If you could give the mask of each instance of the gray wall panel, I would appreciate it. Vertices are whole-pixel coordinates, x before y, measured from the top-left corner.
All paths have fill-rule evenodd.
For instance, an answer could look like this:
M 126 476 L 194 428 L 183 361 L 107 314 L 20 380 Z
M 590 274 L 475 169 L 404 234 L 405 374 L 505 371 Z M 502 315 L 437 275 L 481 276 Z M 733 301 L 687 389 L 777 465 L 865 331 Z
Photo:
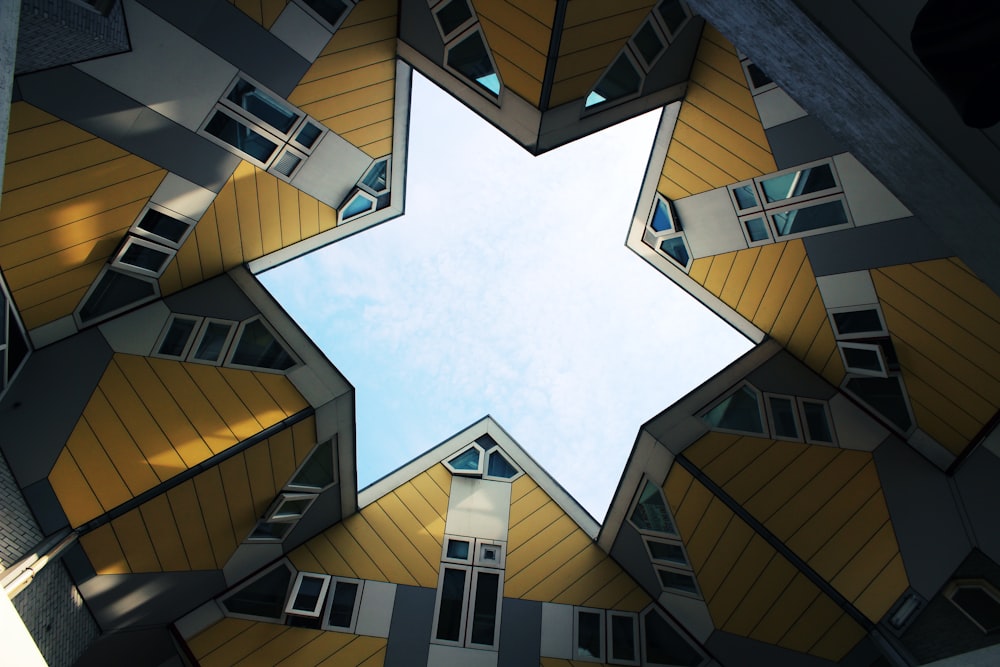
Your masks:
M 97 329 L 93 328 L 32 353 L 28 358 L 17 379 L 0 402 L 0 446 L 17 481 L 22 488 L 47 476 L 83 411 L 112 356 L 112 351 Z M 60 382 L 52 379 L 67 377 L 71 372 L 73 381 Z
M 341 497 L 341 488 L 339 483 L 322 492 L 306 513 L 299 521 L 282 544 L 283 548 L 286 553 L 341 520 L 342 516 Z
M 400 5 L 400 38 L 417 51 L 435 63 L 442 64 L 444 57 L 444 45 L 434 18 L 425 0 L 401 0 Z
M 249 299 L 228 275 L 223 274 L 167 297 L 163 300 L 172 312 L 235 320 L 241 320 L 257 315 L 258 311 Z
M 33 516 L 37 518 L 38 525 L 45 535 L 49 535 L 65 527 L 69 527 L 69 523 L 60 503 L 47 479 L 42 479 L 28 486 L 23 491 L 24 497 L 31 509 Z
M 76 663 L 74 667 L 107 667 L 111 665 L 129 665 L 133 667 L 157 667 L 172 658 L 176 658 L 178 654 L 169 630 L 165 628 L 156 628 L 123 632 L 105 636 L 95 641 Z
M 895 436 L 891 436 L 874 451 L 874 458 L 910 585 L 926 598 L 933 596 L 955 568 L 967 555 L 971 547 L 945 474 Z
M 765 133 L 778 169 L 780 170 L 845 152 L 844 145 L 831 136 L 822 123 L 810 116 L 807 116 L 767 129 Z
M 32 104 L 147 160 L 215 192 L 221 189 L 240 161 L 235 155 L 166 118 L 74 67 L 63 67 L 20 77 L 19 82 L 25 100 Z
M 694 58 L 700 43 L 704 24 L 704 20 L 699 17 L 694 17 L 681 31 L 677 37 L 670 45 L 667 51 L 654 66 L 646 76 L 642 88 L 641 95 L 647 95 L 667 87 L 687 82 Z
M 391 622 L 384 667 L 410 667 L 427 664 L 436 593 L 436 589 L 399 585 L 396 589 L 396 595 Z
M 282 96 L 287 96 L 297 84 L 310 66 L 309 62 L 234 6 L 226 2 L 198 0 L 139 0 L 142 4 L 241 70 Z
M 936 259 L 955 255 L 955 251 L 942 243 L 936 235 L 919 220 L 911 217 L 872 225 L 805 237 L 804 243 L 815 274 L 819 276 Z
M 1000 533 L 997 529 L 997 518 L 1000 514 L 1000 496 L 997 492 L 997 480 L 1000 480 L 1000 459 L 984 448 L 979 448 L 970 455 L 954 475 L 954 479 L 958 486 L 967 516 L 970 521 L 979 549 L 995 562 L 1000 562 Z
M 653 599 L 658 599 L 662 591 L 660 582 L 650 562 L 649 556 L 638 531 L 627 521 L 623 521 L 621 527 L 610 552 L 611 557 L 622 567 L 627 571 L 630 576 L 638 582 Z
M 766 643 L 717 630 L 713 633 L 704 646 L 726 667 L 741 667 L 753 665 L 772 667 L 833 667 L 835 663 L 803 653 L 796 652 Z
M 100 575 L 81 583 L 78 587 L 103 632 L 127 628 L 166 624 L 183 615 L 226 589 L 225 579 L 221 570 L 205 571 Z M 123 599 L 128 599 L 129 605 L 122 605 Z
M 786 352 L 781 351 L 747 376 L 748 380 L 759 389 L 767 392 L 788 394 L 827 401 L 836 393 L 836 389 L 820 376 L 813 372 L 801 362 Z
M 519 667 L 536 664 L 540 662 L 542 602 L 507 598 L 503 598 L 502 604 L 498 662 L 498 667 Z

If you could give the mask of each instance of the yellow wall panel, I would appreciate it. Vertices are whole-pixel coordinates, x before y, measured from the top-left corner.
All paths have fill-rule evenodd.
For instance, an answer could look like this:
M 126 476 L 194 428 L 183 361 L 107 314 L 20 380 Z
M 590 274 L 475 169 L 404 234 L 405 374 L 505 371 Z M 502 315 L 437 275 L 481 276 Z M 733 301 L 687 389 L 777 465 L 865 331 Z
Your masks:
M 48 477 L 49 482 L 57 496 L 70 523 L 71 527 L 76 528 L 102 512 L 101 504 L 69 451 L 64 449 L 57 459 Z
M 765 522 L 805 486 L 839 454 L 839 450 L 831 447 L 797 445 L 790 443 L 791 447 L 800 448 L 801 453 L 785 467 L 775 474 L 771 481 L 764 485 L 744 503 L 746 507 L 755 517 Z
M 537 522 L 523 522 L 517 531 L 508 534 L 508 554 L 506 564 L 506 574 L 509 579 L 516 575 L 574 532 L 578 526 L 554 503 L 548 503 L 544 509 L 544 513 L 539 513 Z
M 721 629 L 742 636 L 748 636 L 761 619 L 762 611 L 770 609 L 786 587 L 796 575 L 797 571 L 788 560 L 779 556 L 775 552 L 757 577 L 753 586 L 740 601 Z
M 290 627 L 268 623 L 251 623 L 251 625 L 243 629 L 226 642 L 205 655 L 196 655 L 201 667 L 231 667 L 246 657 L 250 656 L 273 639 L 288 631 Z M 225 623 L 231 619 L 224 619 L 219 623 Z
M 760 535 L 754 534 L 741 555 L 730 571 L 726 573 L 723 582 L 708 603 L 710 613 L 717 626 L 724 626 L 742 601 L 756 585 L 761 574 L 775 555 L 775 551 Z M 708 564 L 704 564 L 698 571 L 699 578 L 707 570 Z M 732 529 L 743 521 L 733 518 Z
M 762 615 L 758 623 L 749 635 L 753 639 L 779 645 L 780 640 L 820 593 L 817 587 L 799 572 L 784 590 L 769 610 Z
M 868 633 L 855 621 L 844 613 L 830 628 L 810 649 L 810 653 L 824 659 L 835 661 L 840 660 Z
M 770 447 L 759 455 L 726 483 L 726 490 L 737 502 L 744 503 L 763 487 L 770 483 L 770 479 L 781 471 L 806 449 L 794 443 L 779 441 L 773 441 Z
M 684 451 L 685 457 L 700 467 L 705 467 L 736 444 L 743 436 L 723 432 L 709 431 Z
M 724 486 L 748 465 L 759 457 L 773 445 L 774 441 L 768 439 L 745 436 L 740 438 L 731 448 L 704 467 L 703 471 L 717 483 Z
M 287 4 L 289 0 L 228 0 L 235 6 L 264 28 L 269 29 L 273 24 Z
M 220 473 L 217 467 L 213 467 L 195 477 L 193 482 L 209 539 L 216 562 L 221 567 L 226 562 L 238 543 L 244 536 L 237 538 L 233 532 L 233 528 L 226 505 L 225 493 Z
M 160 565 L 146 526 L 141 515 L 138 511 L 130 511 L 110 522 L 132 572 L 153 572 L 161 570 Z
M 319 636 L 281 661 L 275 664 L 281 667 L 296 667 L 300 665 L 314 665 L 332 655 L 355 639 L 355 636 L 343 633 L 311 631 L 317 632 Z
M 166 495 L 158 495 L 139 507 L 142 521 L 147 528 L 152 548 L 160 567 L 164 571 L 182 571 L 192 569 L 185 552 L 184 547 L 170 503 Z
M 224 565 L 216 561 L 206 526 L 200 508 L 198 496 L 193 482 L 188 481 L 167 492 L 167 497 L 174 515 L 185 518 L 176 524 L 189 564 L 193 570 L 200 570 L 220 568 Z
M 741 521 L 731 521 L 727 529 L 720 538 L 715 548 L 701 566 L 698 571 L 698 581 L 703 597 L 710 602 L 722 585 L 724 580 L 738 561 L 743 560 L 744 554 L 753 536 L 753 532 L 747 523 Z M 770 557 L 770 554 L 760 566 L 761 571 Z M 752 552 L 745 555 L 751 556 Z
M 819 595 L 791 627 L 782 640 L 782 646 L 801 652 L 809 652 L 810 648 L 844 615 L 841 610 L 827 595 Z
M 81 536 L 80 543 L 87 554 L 97 574 L 128 574 L 130 570 L 124 554 L 118 542 L 117 537 L 110 523 L 101 526 Z
M 547 59 L 546 55 L 548 47 L 547 40 L 541 50 L 524 40 L 522 33 L 518 32 L 513 33 L 505 26 L 495 22 L 485 15 L 479 15 L 480 23 L 491 51 L 502 56 L 539 81 L 544 78 Z
M 869 585 L 854 601 L 855 606 L 870 619 L 874 621 L 883 617 L 900 596 L 908 588 L 908 582 L 901 555 L 897 553 Z
M 82 420 L 70 435 L 63 455 L 70 454 L 99 501 L 104 512 L 114 508 L 132 497 L 116 468 L 85 420 Z

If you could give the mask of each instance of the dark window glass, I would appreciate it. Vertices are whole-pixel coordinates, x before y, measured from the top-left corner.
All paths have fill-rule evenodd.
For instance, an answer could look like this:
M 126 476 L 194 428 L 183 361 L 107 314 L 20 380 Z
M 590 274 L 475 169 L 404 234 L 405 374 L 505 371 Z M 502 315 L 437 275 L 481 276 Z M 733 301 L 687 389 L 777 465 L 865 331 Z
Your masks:
M 508 479 L 511 478 L 517 474 L 517 470 L 512 466 L 500 452 L 493 452 L 489 455 L 487 475 Z
M 227 323 L 209 322 L 195 352 L 194 358 L 204 361 L 209 361 L 213 362 L 217 361 L 223 352 L 223 347 L 233 325 Z
M 336 27 L 349 8 L 342 0 L 303 0 L 305 4 L 311 8 L 324 20 L 332 27 Z
M 666 665 L 681 665 L 687 667 L 693 667 L 703 662 L 701 657 L 655 609 L 644 617 L 644 631 L 646 654 L 646 659 L 649 664 Z
M 646 21 L 643 25 L 637 32 L 633 40 L 634 45 L 645 62 L 647 66 L 651 65 L 664 49 L 666 45 L 653 27 L 651 21 Z
M 294 523 L 282 522 L 259 521 L 250 537 L 254 539 L 269 539 L 282 540 L 288 533 L 295 524 Z
M 472 623 L 470 642 L 474 644 L 490 645 L 494 643 L 496 624 L 497 597 L 499 585 L 499 573 L 479 572 L 477 576 L 477 583 L 476 598 L 473 604 Z
M 363 179 L 362 183 L 376 193 L 380 193 L 387 188 L 387 170 L 388 164 L 387 160 L 380 160 L 373 165 Z
M 822 164 L 762 180 L 761 185 L 766 202 L 776 202 L 808 194 L 812 194 L 830 189 L 836 186 L 830 164 Z
M 8 317 L 12 323 L 13 321 L 13 313 L 7 310 L 7 300 L 4 292 L 0 288 L 0 344 L 6 343 L 6 328 L 5 323 Z
M 849 221 L 842 202 L 838 200 L 791 210 L 785 212 L 772 215 L 778 236 L 805 232 L 845 224 Z
M 671 520 L 664 500 L 657 487 L 651 482 L 647 481 L 641 493 L 636 506 L 631 516 L 632 523 L 641 530 L 646 530 L 670 534 L 674 534 L 675 530 Z
M 991 632 L 1000 628 L 1000 603 L 981 587 L 973 586 L 964 586 L 956 589 L 951 599 L 970 616 L 987 632 Z
M 323 131 L 316 125 L 307 121 L 299 131 L 295 138 L 295 141 L 304 147 L 311 148 Z
M 675 563 L 684 565 L 688 564 L 681 546 L 677 544 L 666 543 L 649 540 L 647 543 L 650 549 L 650 552 L 653 559 Z
M 312 498 L 303 498 L 299 499 L 288 499 L 282 502 L 280 506 L 272 518 L 277 519 L 282 518 L 287 519 L 300 517 L 308 508 L 312 502 Z
M 453 0 L 444 5 L 435 15 L 440 26 L 443 34 L 446 38 L 460 26 L 473 17 L 467 2 L 467 0 Z
M 671 34 L 675 35 L 687 18 L 685 11 L 679 0 L 666 0 L 659 5 L 658 10 L 665 24 L 668 28 Z
M 586 106 L 591 106 L 600 102 L 611 101 L 638 93 L 642 82 L 642 77 L 633 64 L 624 54 L 620 54 L 611 67 L 600 80 L 586 101 Z
M 611 659 L 633 661 L 637 658 L 636 652 L 634 626 L 634 619 L 630 617 L 615 615 L 611 617 L 611 644 L 610 655 Z
M 654 231 L 661 232 L 668 231 L 673 229 L 673 223 L 672 216 L 669 209 L 669 205 L 663 200 L 657 199 L 656 205 L 651 226 Z
M 159 349 L 158 353 L 162 355 L 178 357 L 182 355 L 185 347 L 197 323 L 197 320 L 178 317 L 173 320 Z
M 469 560 L 469 555 L 470 543 L 466 541 L 460 540 L 449 539 L 447 550 L 447 557 L 459 560 Z
M 802 405 L 805 419 L 806 432 L 810 441 L 823 442 L 833 442 L 833 438 L 824 403 L 803 401 Z
M 767 226 L 763 218 L 753 218 L 744 221 L 751 242 L 756 242 L 766 240 L 769 238 Z
M 297 611 L 310 612 L 314 612 L 319 603 L 324 581 L 324 579 L 308 576 L 304 576 L 301 581 L 296 594 L 295 599 L 291 608 Z
M 354 606 L 359 586 L 355 583 L 345 582 L 340 581 L 336 583 L 333 593 L 329 614 L 327 620 L 328 625 L 339 627 L 350 627 L 353 615 Z
M 221 603 L 229 612 L 268 618 L 280 618 L 283 612 L 288 586 L 291 579 L 291 573 L 287 567 L 279 566 L 248 584 L 226 599 Z
M 664 588 L 678 590 L 694 594 L 698 593 L 694 577 L 688 574 L 681 573 L 668 570 L 658 569 L 659 577 Z
M 704 419 L 710 426 L 763 435 L 764 431 L 756 392 L 747 386 L 743 386 L 714 407 L 705 414 Z
M 880 332 L 883 328 L 878 312 L 874 309 L 859 310 L 834 313 L 833 318 L 837 329 L 840 334 L 852 334 L 870 332 Z
M 602 658 L 601 651 L 601 615 L 597 613 L 577 610 L 577 626 L 578 628 L 576 657 Z
M 436 635 L 437 639 L 452 641 L 460 641 L 461 621 L 462 621 L 466 571 L 448 568 L 446 567 L 441 586 L 441 595 Z
M 447 65 L 495 96 L 499 95 L 500 87 L 499 80 L 494 70 L 490 60 L 486 45 L 479 30 L 471 33 L 450 49 L 447 55 Z
M 253 320 L 244 326 L 232 358 L 231 363 L 239 365 L 278 370 L 286 370 L 295 365 L 295 360 L 276 339 L 260 320 Z
M 330 440 L 319 445 L 293 479 L 290 485 L 310 488 L 319 490 L 333 483 L 334 477 L 333 445 Z
M 499 446 L 497 442 L 488 434 L 485 434 L 477 438 L 475 442 L 481 446 L 483 450 L 489 452 L 490 450 Z
M 474 447 L 472 447 L 449 460 L 449 464 L 456 470 L 476 471 L 479 467 L 480 457 L 480 451 Z
M 757 207 L 757 197 L 753 184 L 744 184 L 740 186 L 731 188 L 740 211 L 752 208 Z
M 686 268 L 690 258 L 687 248 L 681 237 L 674 237 L 663 240 L 660 245 L 660 249 L 671 258 L 679 264 L 682 268 Z
M 155 289 L 152 283 L 109 269 L 100 280 L 97 286 L 80 310 L 80 317 L 83 322 L 88 321 L 146 299 L 155 295 Z
M 912 426 L 912 421 L 909 414 L 905 397 L 898 377 L 893 376 L 888 378 L 872 377 L 865 377 L 851 378 L 846 385 L 849 390 L 866 404 L 904 432 Z
M 179 243 L 188 229 L 189 225 L 154 209 L 148 209 L 141 221 L 137 224 L 138 228 L 165 239 L 174 243 Z
M 753 63 L 748 63 L 747 68 L 752 86 L 754 89 L 758 89 L 768 84 L 772 83 L 772 79 L 757 65 Z
M 779 437 L 794 438 L 799 438 L 799 434 L 795 416 L 795 407 L 793 403 L 790 399 L 777 397 L 768 397 L 769 405 L 774 425 L 775 435 Z
M 877 372 L 881 372 L 885 370 L 882 365 L 879 355 L 875 350 L 854 347 L 842 346 L 846 362 L 850 368 Z
M 12 316 L 9 321 L 9 328 L 10 328 L 8 341 L 6 369 L 9 377 L 12 377 L 27 356 L 29 351 L 29 345 L 24 335 Z M 2 373 L 3 369 L 0 369 L 0 382 L 3 377 Z
M 135 267 L 158 274 L 161 272 L 166 263 L 172 256 L 168 253 L 133 242 L 129 244 L 126 249 L 119 258 L 120 263 Z
M 213 117 L 206 126 L 206 131 L 262 163 L 267 163 L 278 146 L 274 142 L 220 111 L 216 111 Z
M 229 100 L 244 109 L 253 116 L 283 134 L 287 134 L 300 117 L 270 95 L 262 91 L 248 81 L 241 79 L 234 86 L 228 96 Z

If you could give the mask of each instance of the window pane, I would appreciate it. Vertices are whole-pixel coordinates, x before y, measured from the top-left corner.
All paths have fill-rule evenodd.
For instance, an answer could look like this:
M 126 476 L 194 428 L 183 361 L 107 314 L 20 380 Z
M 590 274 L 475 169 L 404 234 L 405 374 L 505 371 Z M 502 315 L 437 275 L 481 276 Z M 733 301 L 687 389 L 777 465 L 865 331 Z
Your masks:
M 779 437 L 795 438 L 799 438 L 799 434 L 795 416 L 795 408 L 791 399 L 776 397 L 768 397 L 769 405 L 774 426 L 775 435 Z
M 506 459 L 500 452 L 495 451 L 489 454 L 487 475 L 508 479 L 514 477 L 518 472 Z
M 473 604 L 472 624 L 470 640 L 472 644 L 490 645 L 494 643 L 496 623 L 497 598 L 499 586 L 499 573 L 478 572 L 477 577 L 477 585 L 476 598 Z
M 975 619 L 978 624 L 988 632 L 1000 628 L 1000 603 L 981 587 L 969 586 L 967 587 L 959 587 L 952 596 L 952 600 L 968 614 Z
M 316 125 L 310 122 L 305 122 L 295 138 L 295 141 L 304 147 L 311 148 L 323 131 Z
M 355 601 L 359 586 L 355 583 L 338 581 L 335 585 L 332 595 L 332 599 L 329 614 L 327 620 L 328 625 L 339 627 L 350 627 L 353 615 Z
M 670 534 L 674 534 L 675 530 L 671 520 L 664 500 L 657 486 L 647 480 L 631 517 L 632 522 L 638 529 Z
M 198 347 L 194 355 L 194 358 L 205 361 L 217 361 L 222 354 L 224 345 L 231 329 L 233 325 L 226 323 L 209 322 L 204 334 L 199 342 Z
M 358 192 L 351 200 L 344 209 L 343 215 L 343 219 L 347 220 L 366 213 L 372 210 L 374 204 L 367 198 Z
M 591 97 L 588 97 L 587 106 L 605 101 L 611 101 L 638 93 L 642 82 L 642 77 L 633 64 L 624 54 L 620 54 L 617 59 L 595 87 Z
M 229 93 L 228 99 L 261 121 L 277 130 L 283 134 L 287 134 L 298 120 L 299 116 L 270 95 L 260 90 L 254 85 L 246 80 L 240 79 Z
M 296 594 L 294 602 L 291 608 L 298 611 L 312 612 L 317 608 L 324 583 L 324 579 L 315 577 L 305 576 L 301 581 Z
M 387 174 L 388 160 L 380 160 L 373 165 L 362 181 L 364 185 L 370 188 L 376 193 L 380 193 L 387 188 Z
M 824 403 L 802 401 L 807 436 L 810 441 L 823 442 L 833 442 L 832 435 Z
M 658 569 L 657 571 L 662 584 L 664 588 L 678 590 L 694 594 L 697 594 L 697 587 L 693 576 L 687 574 L 676 572 L 670 570 Z
M 117 310 L 155 295 L 155 289 L 152 283 L 116 271 L 108 270 L 101 279 L 80 311 L 80 318 L 84 322 Z
M 197 320 L 178 317 L 173 319 L 169 329 L 157 353 L 162 355 L 178 357 L 182 355 L 185 347 L 197 323 Z
M 447 557 L 459 560 L 468 560 L 469 558 L 470 543 L 468 541 L 449 539 L 448 542 L 447 552 Z
M 702 658 L 655 609 L 644 617 L 644 632 L 646 655 L 646 659 L 649 664 L 666 665 L 682 665 L 686 667 L 694 667 L 702 662 Z
M 673 226 L 672 217 L 669 210 L 669 205 L 663 200 L 657 198 L 656 206 L 651 226 L 654 231 L 661 232 L 672 230 Z
M 262 163 L 268 162 L 277 148 L 277 144 L 220 111 L 216 111 L 213 117 L 206 126 L 206 131 Z
M 753 208 L 757 206 L 757 197 L 753 184 L 743 184 L 743 185 L 731 188 L 740 211 Z
M 644 60 L 647 65 L 651 65 L 662 52 L 666 45 L 657 33 L 650 21 L 646 21 L 636 34 L 633 40 L 635 47 Z
M 497 442 L 488 434 L 485 434 L 477 438 L 475 442 L 485 451 L 488 452 L 494 448 L 499 446 Z
M 660 245 L 661 250 L 679 264 L 682 268 L 686 268 L 690 258 L 686 245 L 681 237 L 674 237 L 662 241 Z
M 466 571 L 446 568 L 443 577 L 436 638 L 444 640 L 459 641 L 462 621 Z
M 499 94 L 500 86 L 481 33 L 477 29 L 452 47 L 447 54 L 447 65 L 461 74 L 495 96 Z
M 346 4 L 341 0 L 303 0 L 305 4 L 311 8 L 322 18 L 332 26 L 336 26 L 347 10 Z
M 282 614 L 291 574 L 287 567 L 279 566 L 250 583 L 223 601 L 223 605 L 229 612 L 269 618 L 280 618 Z
M 679 0 L 667 0 L 659 5 L 658 10 L 666 25 L 672 34 L 676 35 L 677 31 L 683 24 L 687 16 Z
M 174 243 L 179 243 L 189 227 L 187 223 L 180 221 L 154 209 L 148 209 L 142 219 L 138 224 L 138 228 L 165 239 Z
M 767 226 L 763 218 L 754 218 L 744 221 L 751 242 L 756 242 L 766 240 L 769 238 Z
M 601 615 L 597 613 L 578 610 L 577 614 L 578 634 L 576 656 L 581 657 L 602 658 L 601 645 Z
M 872 349 L 849 347 L 845 345 L 840 347 L 843 351 L 845 360 L 849 369 L 855 369 L 879 372 L 885 372 L 878 353 Z
M 263 540 L 267 539 L 282 540 L 288 533 L 295 524 L 294 523 L 282 522 L 260 521 L 255 528 L 251 536 L 252 539 L 259 539 Z
M 814 193 L 833 188 L 836 184 L 829 164 L 823 164 L 762 180 L 761 185 L 766 202 L 776 202 L 791 198 Z
M 705 414 L 704 419 L 710 426 L 763 435 L 764 431 L 756 392 L 747 386 L 743 386 L 718 404 Z
M 167 261 L 171 258 L 171 254 L 147 246 L 132 242 L 128 246 L 118 259 L 120 263 L 128 265 L 154 273 L 159 274 L 162 270 Z
M 833 318 L 837 329 L 840 334 L 851 334 L 871 332 L 881 332 L 883 327 L 877 310 L 873 309 L 858 310 L 834 313 Z
M 634 621 L 632 617 L 613 615 L 611 619 L 611 630 L 610 655 L 611 659 L 633 661 L 637 658 L 635 642 Z
M 652 558 L 656 560 L 665 561 L 684 565 L 688 565 L 682 548 L 679 544 L 665 543 L 651 540 L 647 540 Z
M 443 33 L 446 37 L 456 30 L 459 26 L 472 18 L 471 11 L 466 0 L 453 0 L 444 5 L 435 15 Z
M 307 461 L 293 479 L 291 485 L 319 490 L 333 483 L 334 477 L 333 447 L 331 440 L 318 445 Z
M 772 215 L 777 233 L 780 236 L 796 233 L 801 233 L 848 223 L 847 215 L 842 202 L 838 200 L 792 210 Z
M 311 505 L 313 498 L 298 498 L 285 500 L 279 507 L 274 514 L 272 518 L 276 519 L 285 518 L 293 518 L 300 517 L 308 508 Z
M 773 82 L 772 80 L 759 66 L 754 63 L 749 63 L 747 66 L 747 70 L 749 74 L 752 86 L 755 90 Z
M 233 364 L 278 370 L 286 370 L 295 365 L 295 360 L 276 339 L 260 320 L 253 320 L 244 326 L 231 361 Z
M 6 365 L 7 377 L 12 377 L 27 356 L 29 351 L 28 343 L 20 328 L 11 316 L 9 323 L 10 328 L 7 351 L 7 360 Z M 2 375 L 0 375 L 0 380 L 2 380 Z
M 913 425 L 907 407 L 907 403 L 898 377 L 893 376 L 888 378 L 872 377 L 851 378 L 846 385 L 848 389 L 869 406 L 905 432 Z
M 449 460 L 449 464 L 456 470 L 465 470 L 474 471 L 479 469 L 480 461 L 480 453 L 478 449 L 472 447 Z

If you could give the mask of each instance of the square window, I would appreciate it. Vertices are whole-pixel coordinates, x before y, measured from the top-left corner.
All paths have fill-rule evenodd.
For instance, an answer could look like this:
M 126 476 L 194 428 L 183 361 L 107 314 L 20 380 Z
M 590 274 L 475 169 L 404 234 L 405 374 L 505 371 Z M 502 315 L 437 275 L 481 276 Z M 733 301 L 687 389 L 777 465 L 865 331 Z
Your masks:
M 477 538 L 476 543 L 475 565 L 484 567 L 501 568 L 505 567 L 505 545 L 503 542 L 488 540 Z
M 657 574 L 664 589 L 690 597 L 701 598 L 695 578 L 690 571 L 679 570 L 666 567 L 656 567 Z
M 199 329 L 203 318 L 195 316 L 177 315 L 172 315 L 154 347 L 155 356 L 173 359 L 184 359 L 189 353 L 194 337 L 195 332 Z
M 195 221 L 153 203 L 148 203 L 130 231 L 135 234 L 174 248 L 180 248 L 184 241 L 195 225 Z
M 449 562 L 471 564 L 475 555 L 475 538 L 447 536 L 446 534 L 444 541 L 442 560 Z
M 881 346 L 877 344 L 867 343 L 837 342 L 846 370 L 850 373 L 859 375 L 884 378 L 888 376 L 888 367 Z
M 297 576 L 284 611 L 293 615 L 317 618 L 321 615 L 324 599 L 330 584 L 331 579 L 330 575 L 304 572 L 300 572 Z
M 285 138 L 288 137 L 303 115 L 292 108 L 280 97 L 244 75 L 238 75 L 221 101 L 232 109 L 250 117 L 253 121 L 261 124 L 267 129 Z
M 256 166 L 266 169 L 280 146 L 283 142 L 264 130 L 241 118 L 235 112 L 218 105 L 210 115 L 202 129 L 204 134 L 227 149 L 234 149 L 236 153 Z

